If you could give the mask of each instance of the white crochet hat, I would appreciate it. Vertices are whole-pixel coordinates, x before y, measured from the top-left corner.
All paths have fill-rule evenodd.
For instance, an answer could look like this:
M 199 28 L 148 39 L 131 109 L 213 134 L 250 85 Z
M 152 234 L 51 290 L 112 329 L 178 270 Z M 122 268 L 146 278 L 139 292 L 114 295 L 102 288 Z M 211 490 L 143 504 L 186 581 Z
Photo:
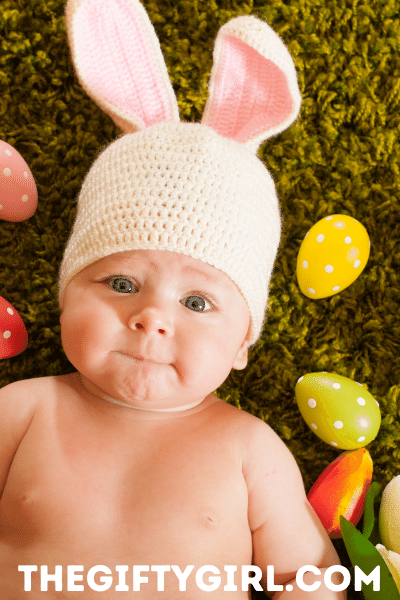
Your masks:
M 251 321 L 249 341 L 254 344 L 261 332 L 268 295 L 269 285 L 280 237 L 280 221 L 279 208 L 273 180 L 255 151 L 264 140 L 288 127 L 297 117 L 301 102 L 293 62 L 284 44 L 267 24 L 252 16 L 238 17 L 225 24 L 218 33 L 214 49 L 214 62 L 209 85 L 209 95 L 201 124 L 180 122 L 177 103 L 168 75 L 157 37 L 145 11 L 138 0 L 69 0 L 67 7 L 67 26 L 72 54 L 78 77 L 86 90 L 126 133 L 102 152 L 86 176 L 79 196 L 77 215 L 60 269 L 59 290 L 60 305 L 66 286 L 73 276 L 90 264 L 115 252 L 138 249 L 158 249 L 180 252 L 203 261 L 223 271 L 235 282 L 248 304 Z

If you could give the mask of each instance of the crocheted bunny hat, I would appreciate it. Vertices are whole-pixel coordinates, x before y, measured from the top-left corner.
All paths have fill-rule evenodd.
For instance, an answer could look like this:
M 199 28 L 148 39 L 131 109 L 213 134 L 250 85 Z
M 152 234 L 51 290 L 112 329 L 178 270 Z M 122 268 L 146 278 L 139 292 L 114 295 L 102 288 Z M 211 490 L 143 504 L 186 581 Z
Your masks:
M 251 319 L 249 343 L 254 343 L 261 333 L 268 296 L 270 280 L 280 239 L 280 212 L 273 179 L 255 152 L 263 141 L 289 127 L 297 117 L 301 102 L 295 69 L 291 56 L 280 38 L 266 23 L 253 16 L 241 16 L 228 21 L 219 31 L 215 42 L 208 98 L 201 123 L 186 123 L 179 120 L 178 106 L 156 34 L 145 10 L 138 0 L 69 0 L 66 11 L 68 36 L 77 76 L 85 90 L 125 133 L 102 151 L 87 174 L 78 199 L 77 215 L 61 264 L 59 282 L 59 297 L 61 308 L 65 287 L 74 276 L 88 265 L 112 253 L 137 249 L 158 249 L 179 252 L 206 262 L 227 274 L 236 284 L 248 304 Z

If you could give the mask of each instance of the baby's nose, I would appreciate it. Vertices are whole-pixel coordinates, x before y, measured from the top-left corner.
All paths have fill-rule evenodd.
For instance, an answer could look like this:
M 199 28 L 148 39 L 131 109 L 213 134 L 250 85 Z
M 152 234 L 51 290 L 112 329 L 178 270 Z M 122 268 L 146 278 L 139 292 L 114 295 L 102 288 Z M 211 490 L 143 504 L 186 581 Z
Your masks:
M 152 307 L 146 307 L 138 313 L 131 316 L 128 325 L 130 329 L 137 331 L 142 331 L 148 333 L 155 333 L 169 337 L 173 334 L 173 326 L 171 317 L 163 311 Z

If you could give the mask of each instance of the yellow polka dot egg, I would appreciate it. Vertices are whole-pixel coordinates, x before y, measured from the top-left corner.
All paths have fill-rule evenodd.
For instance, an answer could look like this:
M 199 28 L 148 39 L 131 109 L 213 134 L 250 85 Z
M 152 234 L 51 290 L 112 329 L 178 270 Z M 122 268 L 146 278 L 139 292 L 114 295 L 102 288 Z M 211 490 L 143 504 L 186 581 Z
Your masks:
M 337 374 L 323 372 L 306 374 L 298 380 L 295 389 L 296 400 L 302 416 L 313 432 L 321 439 L 332 446 L 345 450 L 354 450 L 367 445 L 376 437 L 381 423 L 381 416 L 378 403 L 365 387 L 351 379 Z
M 300 247 L 297 262 L 297 277 L 299 286 L 303 294 L 310 298 L 317 299 L 331 296 L 341 291 L 354 282 L 363 270 L 368 260 L 370 249 L 370 243 L 368 234 L 364 226 L 354 218 L 346 215 L 335 214 L 324 218 L 317 222 L 307 233 Z

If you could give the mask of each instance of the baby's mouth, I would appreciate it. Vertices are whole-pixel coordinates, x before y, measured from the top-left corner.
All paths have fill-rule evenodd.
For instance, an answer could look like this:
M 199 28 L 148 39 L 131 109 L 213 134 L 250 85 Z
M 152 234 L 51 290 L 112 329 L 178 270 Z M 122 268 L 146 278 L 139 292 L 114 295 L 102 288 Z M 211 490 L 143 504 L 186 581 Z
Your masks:
M 115 351 L 116 353 L 126 357 L 134 361 L 136 360 L 139 363 L 146 363 L 156 365 L 160 365 L 166 367 L 172 367 L 177 373 L 179 376 L 179 372 L 174 362 L 154 360 L 152 358 L 148 358 L 146 355 L 136 354 L 131 354 L 127 352 Z
M 129 358 L 141 361 L 145 360 L 149 360 L 150 359 L 145 359 L 143 356 L 139 355 L 135 355 L 120 351 L 116 351 L 116 353 L 120 354 Z
M 117 353 L 127 357 L 133 360 L 142 361 L 151 363 L 160 364 L 159 362 L 145 356 L 143 356 L 139 354 L 135 354 L 135 355 L 125 352 L 120 351 L 116 351 Z

